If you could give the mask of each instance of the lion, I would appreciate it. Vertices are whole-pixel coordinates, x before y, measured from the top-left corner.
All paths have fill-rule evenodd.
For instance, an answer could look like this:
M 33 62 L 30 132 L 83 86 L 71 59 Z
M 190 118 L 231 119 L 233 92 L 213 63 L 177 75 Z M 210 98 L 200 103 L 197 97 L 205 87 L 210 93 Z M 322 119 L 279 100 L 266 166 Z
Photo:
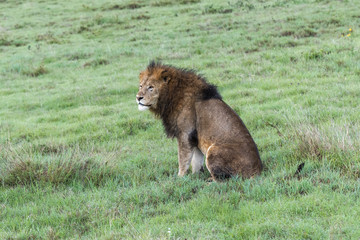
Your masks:
M 136 96 L 139 111 L 148 110 L 161 119 L 166 133 L 169 138 L 176 138 L 178 143 L 178 161 L 179 167 L 178 176 L 185 176 L 191 164 L 193 174 L 203 170 L 204 157 L 205 155 L 205 164 L 214 181 L 220 180 L 238 175 L 244 178 L 249 178 L 262 172 L 262 164 L 257 147 L 248 130 L 239 116 L 222 99 L 215 85 L 209 84 L 205 78 L 192 70 L 177 68 L 169 65 L 165 65 L 160 62 L 151 61 L 145 70 L 140 73 L 139 90 Z

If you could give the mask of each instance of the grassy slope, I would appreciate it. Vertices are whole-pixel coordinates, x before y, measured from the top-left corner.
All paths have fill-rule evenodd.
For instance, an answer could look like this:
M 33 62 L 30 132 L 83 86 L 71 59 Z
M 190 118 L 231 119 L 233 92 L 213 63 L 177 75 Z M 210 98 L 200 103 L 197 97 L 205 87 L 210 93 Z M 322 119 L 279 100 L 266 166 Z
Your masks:
M 118 1 L 30 1 L 6 1 L 0 1 L 0 181 L 0 238 L 21 239 L 40 238 L 61 239 L 65 238 L 204 239 L 274 238 L 281 239 L 360 238 L 360 211 L 358 205 L 360 193 L 359 131 L 360 77 L 359 39 L 360 19 L 355 0 L 341 1 L 302 0 L 294 1 L 200 1 L 196 0 Z M 138 112 L 133 98 L 137 90 L 137 75 L 151 59 L 159 59 L 168 64 L 196 69 L 218 86 L 226 102 L 238 112 L 248 127 L 258 145 L 266 169 L 261 176 L 250 180 L 233 179 L 224 183 L 207 184 L 208 173 L 177 179 L 177 142 L 165 138 L 160 122 L 148 113 Z M 307 163 L 299 177 L 292 176 L 300 162 Z

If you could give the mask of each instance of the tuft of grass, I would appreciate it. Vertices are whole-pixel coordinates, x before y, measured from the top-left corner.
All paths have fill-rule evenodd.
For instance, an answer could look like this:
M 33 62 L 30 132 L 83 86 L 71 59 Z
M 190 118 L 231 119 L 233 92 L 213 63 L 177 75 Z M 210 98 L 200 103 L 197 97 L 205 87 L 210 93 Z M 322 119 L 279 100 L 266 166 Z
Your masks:
M 332 51 L 321 49 L 312 49 L 308 52 L 304 53 L 304 55 L 305 59 L 310 60 L 318 60 L 324 58 L 325 56 L 330 54 L 331 52 Z
M 20 72 L 24 75 L 31 77 L 36 77 L 49 73 L 49 70 L 47 69 L 42 65 L 40 65 L 40 66 L 28 69 L 24 69 Z
M 6 145 L 1 147 L 0 163 L 2 163 L 2 170 L 0 173 L 2 185 L 12 186 L 21 185 L 28 185 L 40 183 L 50 183 L 54 185 L 64 184 L 68 184 L 74 181 L 80 181 L 84 183 L 99 186 L 106 178 L 116 176 L 117 172 L 113 165 L 113 158 L 118 156 L 114 154 L 108 156 L 105 161 L 100 161 L 97 157 L 96 153 L 92 151 L 85 152 L 78 147 L 70 147 L 49 144 L 45 145 L 40 145 L 36 147 L 14 149 L 11 145 Z
M 108 65 L 110 63 L 107 59 L 99 58 L 85 63 L 84 62 L 83 67 L 95 67 L 103 65 Z
M 142 4 L 138 2 L 133 2 L 125 4 L 119 5 L 121 4 L 116 4 L 109 6 L 103 6 L 102 9 L 104 11 L 118 10 L 129 9 L 138 9 L 143 7 L 143 4 Z
M 151 18 L 150 16 L 146 15 L 141 14 L 143 15 L 133 16 L 132 19 L 135 20 L 147 20 Z
M 66 54 L 65 57 L 69 60 L 74 61 L 83 59 L 87 59 L 87 58 L 91 57 L 92 54 L 83 52 L 78 52 L 74 53 Z
M 9 39 L 8 35 L 4 34 L 1 34 L 0 37 L 0 46 L 13 46 L 18 47 L 23 46 L 27 44 L 28 43 L 23 40 L 17 40 Z
M 213 5 L 209 5 L 207 6 L 206 6 L 202 12 L 204 14 L 223 14 L 232 13 L 233 10 L 230 8 L 225 8 L 221 6 L 222 7 L 217 7 Z
M 182 4 L 192 4 L 199 3 L 202 1 L 200 0 L 180 0 L 179 3 Z
M 313 37 L 317 36 L 317 32 L 312 29 L 308 28 L 307 28 L 300 30 L 295 36 L 298 38 L 304 38 Z
M 173 5 L 182 4 L 193 4 L 201 2 L 201 0 L 181 0 L 177 1 L 171 0 L 159 0 L 152 3 L 151 4 L 152 6 L 159 7 L 164 7 Z
M 49 44 L 60 44 L 61 42 L 57 37 L 56 38 L 52 32 L 48 32 L 44 34 L 40 34 L 36 36 L 36 41 L 39 42 L 47 42 Z
M 327 127 L 321 127 L 313 125 L 304 124 L 294 125 L 292 126 L 293 134 L 289 139 L 297 144 L 294 153 L 297 159 L 311 159 L 317 161 L 324 161 L 329 162 L 331 167 L 356 178 L 360 178 L 359 171 L 359 165 L 357 160 L 360 155 L 360 145 L 358 140 L 360 136 L 360 128 L 356 125 L 337 125 L 333 123 Z
M 254 3 L 250 1 L 246 1 L 238 0 L 239 1 L 231 2 L 229 0 L 228 5 L 235 9 L 239 9 L 248 11 L 256 9 L 255 8 L 255 7 Z

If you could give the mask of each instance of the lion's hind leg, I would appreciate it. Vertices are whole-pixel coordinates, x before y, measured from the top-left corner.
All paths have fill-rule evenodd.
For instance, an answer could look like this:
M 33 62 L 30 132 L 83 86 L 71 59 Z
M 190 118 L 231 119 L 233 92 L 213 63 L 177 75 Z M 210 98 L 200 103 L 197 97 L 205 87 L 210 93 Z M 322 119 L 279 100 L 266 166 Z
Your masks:
M 206 155 L 206 165 L 212 176 L 215 180 L 219 180 L 232 177 L 230 176 L 240 175 L 241 177 L 248 178 L 258 174 L 261 172 L 262 166 L 259 158 L 257 152 L 253 151 L 247 151 L 247 145 L 236 144 L 218 145 L 213 144 L 209 148 Z
M 221 146 L 217 146 L 213 144 L 209 148 L 206 155 L 206 166 L 208 169 L 214 181 L 215 180 L 221 180 L 229 178 L 232 176 L 237 174 L 237 173 L 236 169 L 234 169 L 231 163 L 231 159 L 229 159 L 229 150 L 231 149 L 227 149 Z

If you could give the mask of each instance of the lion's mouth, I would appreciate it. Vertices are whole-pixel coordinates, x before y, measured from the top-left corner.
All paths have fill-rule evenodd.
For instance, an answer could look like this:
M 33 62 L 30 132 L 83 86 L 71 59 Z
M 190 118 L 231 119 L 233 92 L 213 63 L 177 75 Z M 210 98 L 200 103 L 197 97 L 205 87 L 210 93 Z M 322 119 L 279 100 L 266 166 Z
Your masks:
M 142 104 L 141 102 L 137 103 L 142 106 L 149 107 L 152 105 L 150 104 L 151 105 Z

